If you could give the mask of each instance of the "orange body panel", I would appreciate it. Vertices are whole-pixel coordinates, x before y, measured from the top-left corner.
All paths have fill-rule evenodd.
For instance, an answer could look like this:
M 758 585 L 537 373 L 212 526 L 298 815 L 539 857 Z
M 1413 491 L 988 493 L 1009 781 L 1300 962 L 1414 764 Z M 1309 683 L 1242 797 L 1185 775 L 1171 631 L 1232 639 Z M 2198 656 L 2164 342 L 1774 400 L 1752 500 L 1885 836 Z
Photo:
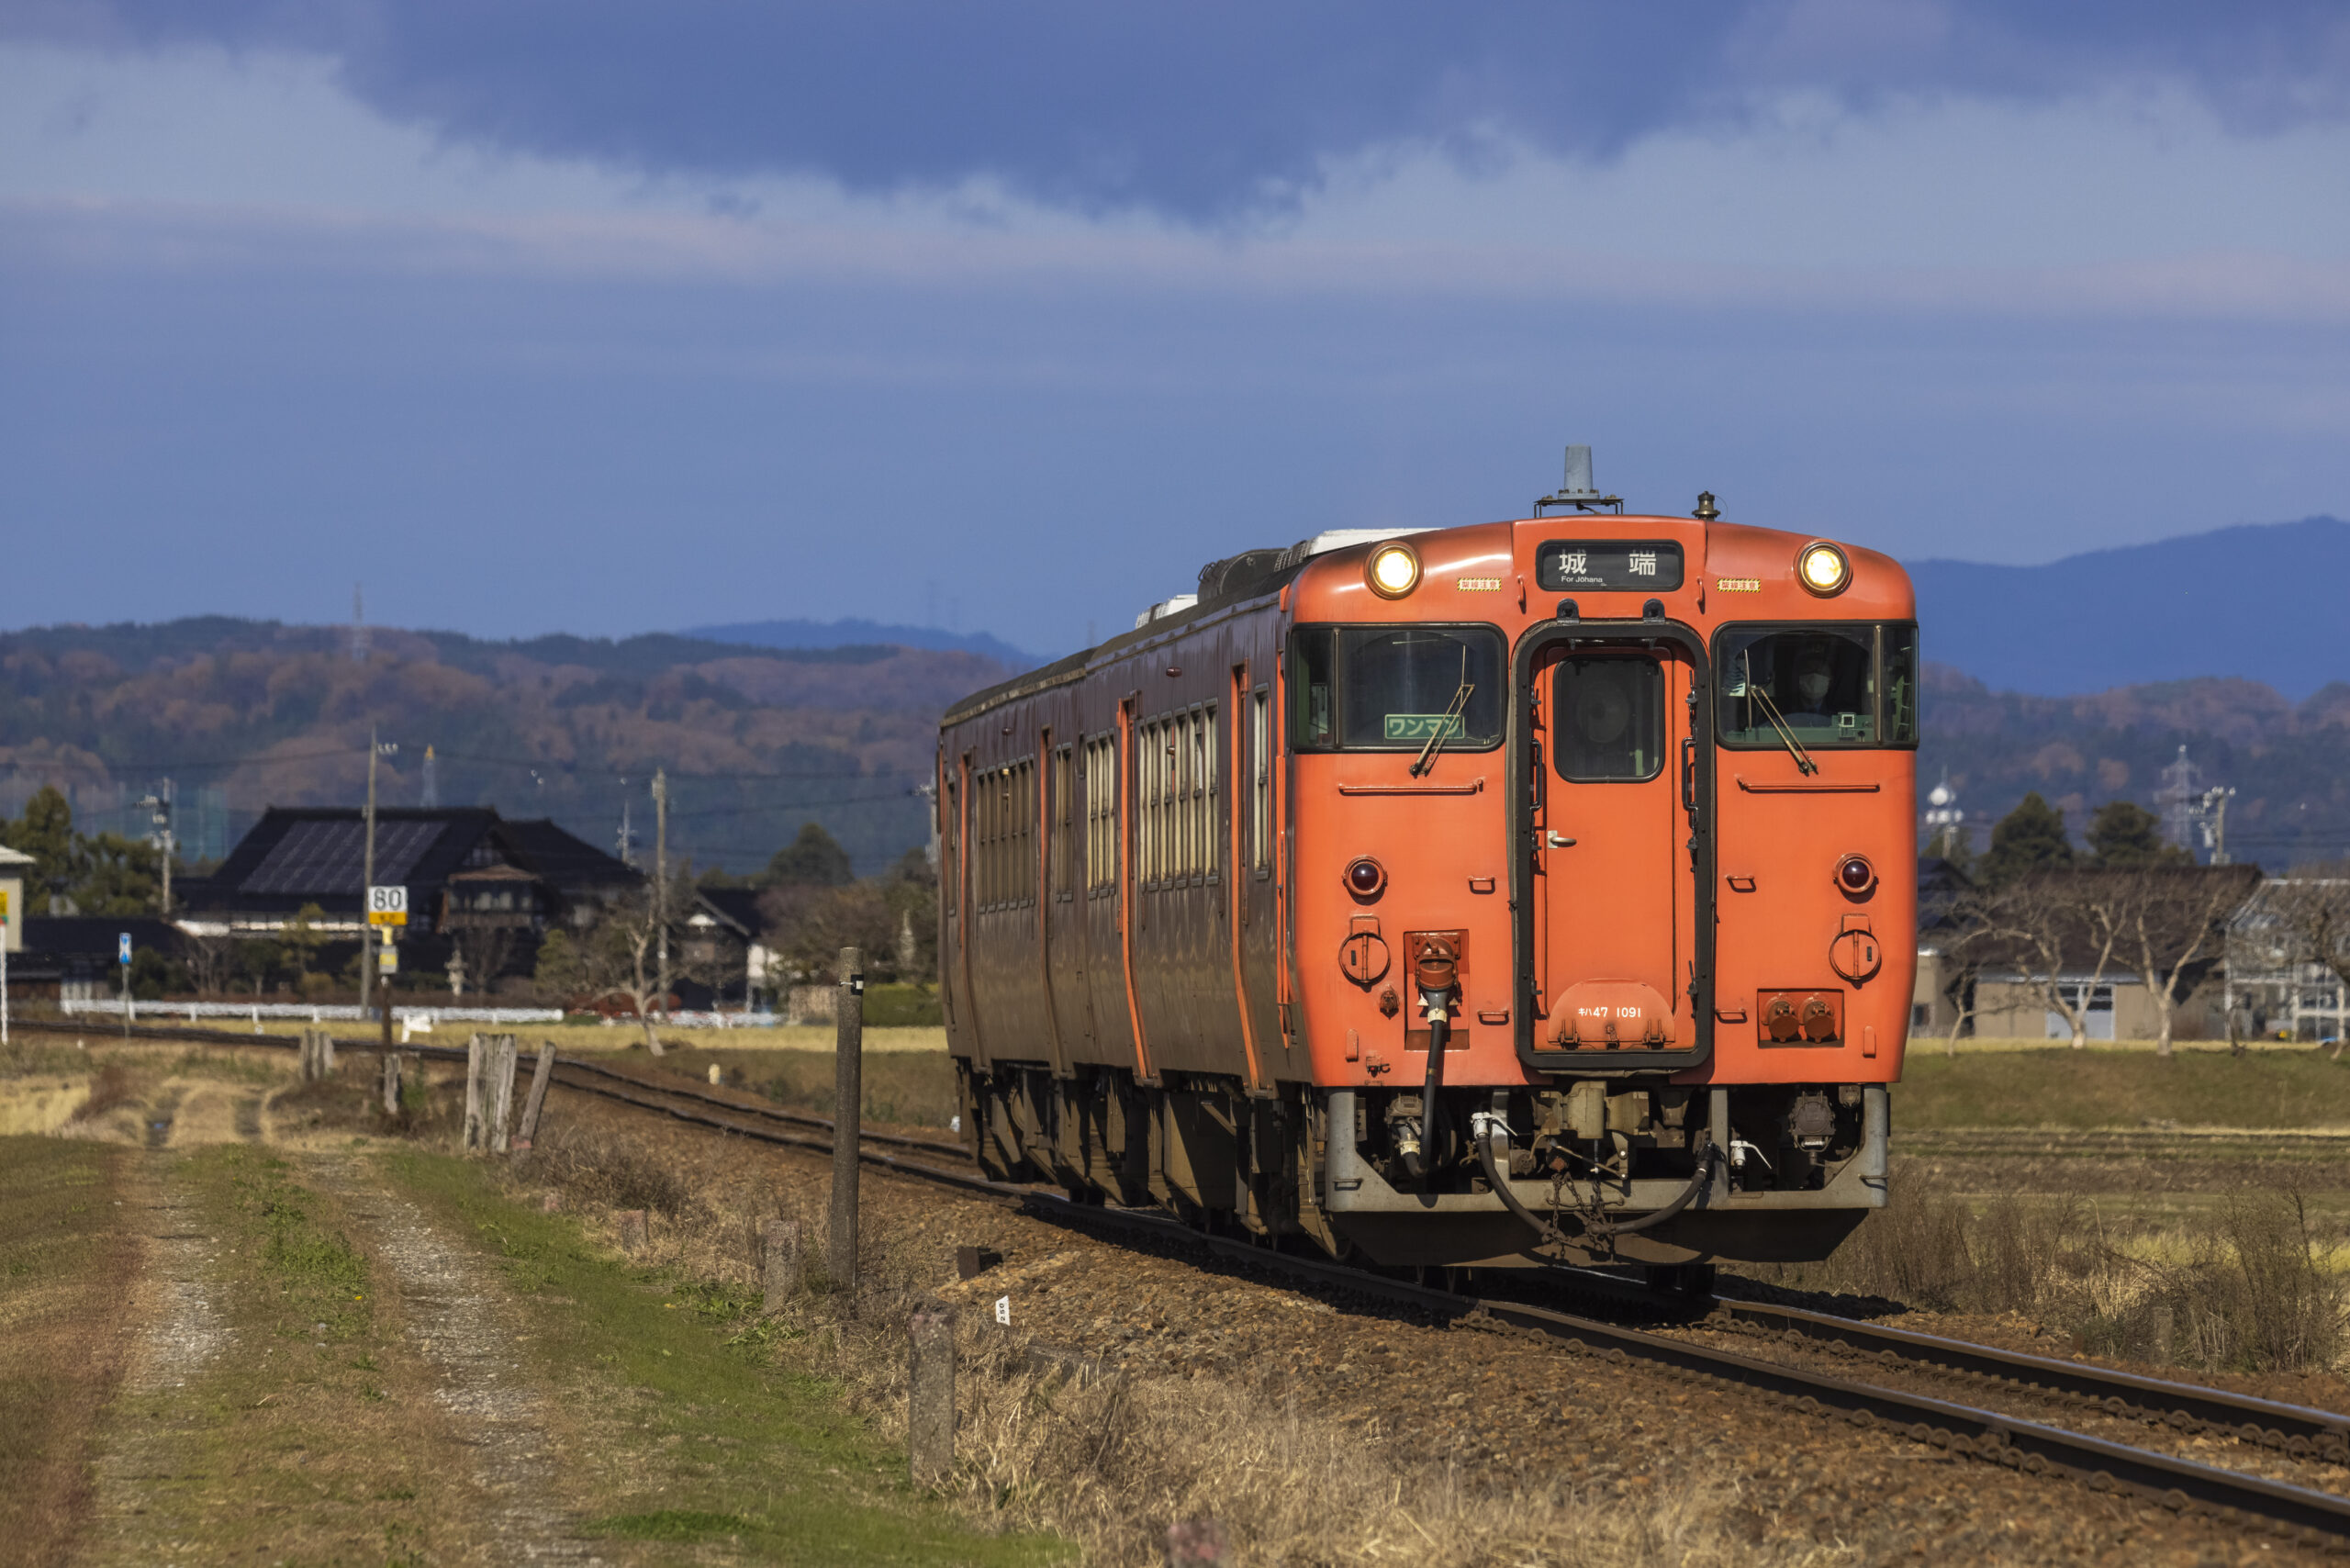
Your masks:
M 1312 557 L 1277 589 L 1180 615 L 963 705 L 942 726 L 941 780 L 979 779 L 1057 745 L 1115 736 L 1117 820 L 1114 883 L 1091 876 L 1070 907 L 1087 1007 L 1023 1009 L 1010 994 L 1050 972 L 1029 944 L 1064 940 L 1054 918 L 1029 908 L 998 923 L 974 902 L 969 801 L 962 799 L 943 958 L 954 980 L 953 1049 L 991 1060 L 1225 1075 L 1260 1092 L 1275 1082 L 1392 1088 L 1418 1083 L 1427 1058 L 1406 1036 L 1424 1027 L 1405 977 L 1405 932 L 1464 932 L 1461 988 L 1443 1077 L 1449 1086 L 1513 1085 L 1612 1070 L 1597 1022 L 1620 1022 L 1628 1040 L 1686 1059 L 1640 1070 L 1684 1084 L 1882 1084 L 1899 1077 L 1915 965 L 1915 750 L 1818 748 L 1809 773 L 1784 745 L 1721 745 L 1691 696 L 1710 687 L 1716 633 L 1744 622 L 1908 624 L 1916 611 L 1908 576 L 1887 556 L 1850 548 L 1851 585 L 1831 598 L 1807 592 L 1795 569 L 1807 536 L 1684 518 L 1575 514 L 1414 533 L 1419 584 L 1400 599 L 1374 593 L 1365 576 L 1367 544 Z M 1532 651 L 1528 687 L 1508 691 L 1512 739 L 1484 749 L 1445 744 L 1422 768 L 1414 750 L 1296 751 L 1289 745 L 1292 676 L 1281 655 L 1294 626 L 1491 625 L 1513 652 L 1530 637 L 1558 637 L 1564 598 L 1596 640 Z M 1562 664 L 1652 664 L 1662 752 L 1639 754 L 1640 777 L 1569 780 L 1558 762 L 1555 687 Z M 1537 586 L 1545 543 L 1582 539 L 1677 543 L 1685 571 L 1671 589 L 1545 592 Z M 1176 806 L 1136 747 L 1200 734 L 1212 767 Z M 1761 1009 L 1775 994 L 1832 996 L 1833 1038 L 1772 1041 Z M 1370 934 L 1385 946 L 1389 967 L 1367 982 L 1344 952 Z M 1838 865 L 1857 855 L 1886 873 L 1859 892 L 1839 885 Z M 1541 772 L 1522 839 L 1512 763 Z M 1270 687 L 1269 756 L 1248 728 L 1256 688 Z M 1367 856 L 1385 873 L 1375 893 L 1349 886 L 1346 868 Z M 1049 855 L 1054 808 L 1039 798 L 1034 854 Z M 1016 879 L 1048 902 L 1051 887 L 1032 864 Z M 1587 1021 L 1559 1051 L 1566 1010 Z M 1522 943 L 1513 898 L 1528 901 Z

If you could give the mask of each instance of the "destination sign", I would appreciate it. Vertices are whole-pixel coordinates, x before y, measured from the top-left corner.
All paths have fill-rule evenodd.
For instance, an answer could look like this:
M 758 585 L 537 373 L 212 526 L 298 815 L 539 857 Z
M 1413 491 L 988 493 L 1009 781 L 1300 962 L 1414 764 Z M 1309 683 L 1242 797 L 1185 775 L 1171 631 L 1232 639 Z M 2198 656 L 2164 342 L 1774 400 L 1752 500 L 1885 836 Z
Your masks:
M 1597 590 L 1666 591 L 1679 588 L 1684 577 L 1681 544 L 1671 541 L 1552 541 L 1539 546 L 1537 556 L 1537 584 L 1544 591 Z

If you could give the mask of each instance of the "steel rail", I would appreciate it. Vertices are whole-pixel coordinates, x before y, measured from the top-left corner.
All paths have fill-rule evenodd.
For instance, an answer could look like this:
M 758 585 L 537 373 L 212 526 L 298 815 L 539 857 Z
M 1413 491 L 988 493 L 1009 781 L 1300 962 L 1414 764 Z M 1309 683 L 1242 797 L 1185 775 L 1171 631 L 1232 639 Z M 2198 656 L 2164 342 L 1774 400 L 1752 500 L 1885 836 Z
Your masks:
M 2350 1465 L 2350 1415 L 1942 1337 L 1798 1308 L 1717 1297 L 1711 1305 L 1719 1317 L 1806 1340 L 1828 1341 L 1901 1361 L 1938 1367 L 2098 1406 L 2110 1413 L 2142 1412 L 2182 1429 L 2223 1434 L 2303 1458 L 2313 1457 Z
M 1864 1319 L 1730 1296 L 1663 1297 L 1629 1280 L 1584 1268 L 1561 1266 L 1543 1272 L 1568 1290 L 1638 1305 L 1703 1307 L 1706 1316 L 1669 1320 L 1674 1329 L 1733 1327 L 1740 1332 L 1762 1334 L 1774 1329 L 1788 1341 L 1819 1340 L 1871 1355 L 1887 1364 L 1897 1361 L 2103 1409 L 2107 1414 L 2155 1418 L 2177 1431 L 2223 1436 L 2304 1458 L 2350 1465 L 2350 1415 L 2234 1393 L 2205 1384 L 2175 1381 L 1873 1323 Z
M 594 1074 L 651 1092 L 678 1096 L 741 1114 L 834 1132 L 836 1124 L 831 1118 L 771 1105 L 746 1104 L 700 1092 L 699 1086 L 687 1083 L 674 1085 L 656 1083 L 608 1066 L 558 1054 L 555 1069 Z M 885 1143 L 950 1157 L 969 1158 L 960 1146 L 901 1135 L 860 1130 L 861 1141 Z

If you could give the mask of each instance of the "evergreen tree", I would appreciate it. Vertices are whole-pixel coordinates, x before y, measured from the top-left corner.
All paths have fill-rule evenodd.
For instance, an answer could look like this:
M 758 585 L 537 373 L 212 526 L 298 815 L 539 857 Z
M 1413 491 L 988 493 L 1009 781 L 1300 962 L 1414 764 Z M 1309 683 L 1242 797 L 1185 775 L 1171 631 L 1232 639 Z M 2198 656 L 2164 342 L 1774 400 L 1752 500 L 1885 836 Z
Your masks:
M 2031 791 L 1993 828 L 1990 846 L 1980 863 L 1981 879 L 1994 886 L 2008 884 L 2033 871 L 2069 868 L 2076 861 L 2062 816 L 2036 791 Z
M 49 913 L 51 890 L 74 879 L 74 839 L 72 807 L 64 795 L 53 786 L 44 786 L 28 801 L 23 816 L 14 821 L 0 821 L 0 842 L 35 858 L 23 881 L 27 914 Z
M 2094 864 L 2101 868 L 2122 868 L 2191 863 L 2191 857 L 2183 849 L 2162 839 L 2160 818 L 2132 801 L 2117 800 L 2102 806 L 2094 813 L 2087 835 Z
M 804 823 L 794 841 L 773 856 L 760 880 L 769 887 L 842 887 L 855 880 L 850 857 L 821 825 L 811 821 Z

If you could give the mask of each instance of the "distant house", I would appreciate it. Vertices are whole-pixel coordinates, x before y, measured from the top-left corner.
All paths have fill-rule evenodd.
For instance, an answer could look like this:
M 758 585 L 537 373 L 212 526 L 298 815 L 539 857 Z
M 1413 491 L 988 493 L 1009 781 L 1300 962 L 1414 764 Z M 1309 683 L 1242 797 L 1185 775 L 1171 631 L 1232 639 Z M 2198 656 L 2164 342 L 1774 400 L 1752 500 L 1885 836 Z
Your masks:
M 1918 962 L 1913 991 L 1910 1027 L 1912 1036 L 1946 1035 L 1958 1021 L 1969 979 L 1960 971 L 1958 956 L 1953 950 L 1957 926 L 1953 913 L 1961 900 L 1975 884 L 1956 865 L 1945 858 L 1926 856 L 1918 865 Z
M 374 880 L 408 889 L 408 937 L 427 937 L 480 929 L 505 929 L 534 939 L 551 928 L 586 926 L 599 910 L 643 884 L 643 873 L 545 820 L 508 821 L 489 807 L 379 809 L 376 814 Z M 364 813 L 356 809 L 290 809 L 272 807 L 209 877 L 182 881 L 174 890 L 189 924 L 256 935 L 275 932 L 306 905 L 320 910 L 319 930 L 354 937 L 363 926 L 367 839 Z
M 2278 910 L 2281 902 L 2313 897 L 2350 909 L 2350 886 L 2339 879 L 2285 877 L 2264 880 L 2229 924 L 2227 946 L 2228 1006 L 2239 1032 L 2257 1036 L 2285 1030 L 2300 1040 L 2342 1039 L 2350 1028 L 2350 1000 L 2334 970 L 2308 958 L 2306 935 L 2292 930 Z

